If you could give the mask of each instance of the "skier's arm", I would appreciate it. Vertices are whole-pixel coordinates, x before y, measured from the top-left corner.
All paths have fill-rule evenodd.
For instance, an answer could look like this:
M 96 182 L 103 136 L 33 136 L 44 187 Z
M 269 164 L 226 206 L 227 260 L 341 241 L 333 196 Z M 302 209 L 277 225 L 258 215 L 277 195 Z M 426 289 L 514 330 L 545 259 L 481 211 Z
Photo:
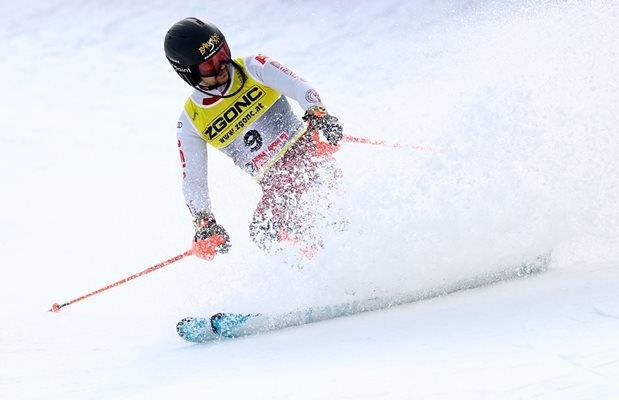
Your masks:
M 178 123 L 177 132 L 178 145 L 183 171 L 183 179 L 182 188 L 186 204 L 194 218 L 200 213 L 207 213 L 211 212 L 211 203 L 208 186 L 207 169 L 208 156 L 207 151 L 207 143 L 200 137 L 191 121 L 183 111 Z
M 211 209 L 211 204 L 208 187 L 207 172 L 208 155 L 206 142 L 199 136 L 194 126 L 184 111 L 178 123 L 177 132 L 178 145 L 183 169 L 183 192 L 186 203 L 192 215 L 194 226 L 196 231 L 192 243 L 192 250 L 194 255 L 207 260 L 212 260 L 216 253 L 226 253 L 230 246 L 230 239 L 225 229 L 217 223 Z
M 253 76 L 259 81 L 267 86 L 271 87 L 278 91 L 287 97 L 296 100 L 303 110 L 307 110 L 310 106 L 323 105 L 319 93 L 310 83 L 306 81 L 291 70 L 272 58 L 262 55 L 257 55 L 245 58 L 245 63 L 249 72 Z
M 277 61 L 266 56 L 260 55 L 245 58 L 245 63 L 250 74 L 262 83 L 297 101 L 298 103 L 305 112 L 303 119 L 308 122 L 312 128 L 318 130 L 326 139 L 329 144 L 336 145 L 343 137 L 343 128 L 338 119 L 327 112 L 317 91 L 311 84 L 300 77 L 294 72 Z

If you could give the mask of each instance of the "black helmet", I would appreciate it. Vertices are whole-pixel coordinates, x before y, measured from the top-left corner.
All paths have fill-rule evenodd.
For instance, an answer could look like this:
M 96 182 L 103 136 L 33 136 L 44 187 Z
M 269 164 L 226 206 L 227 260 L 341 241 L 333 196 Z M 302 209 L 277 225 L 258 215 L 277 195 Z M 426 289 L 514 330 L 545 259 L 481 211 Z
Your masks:
M 196 18 L 190 17 L 182 20 L 174 24 L 169 30 L 166 35 L 164 43 L 164 48 L 166 57 L 179 76 L 193 87 L 195 87 L 202 81 L 197 66 L 214 55 L 221 49 L 224 48 L 230 58 L 230 52 L 224 36 L 220 30 L 213 24 L 207 21 L 202 21 Z

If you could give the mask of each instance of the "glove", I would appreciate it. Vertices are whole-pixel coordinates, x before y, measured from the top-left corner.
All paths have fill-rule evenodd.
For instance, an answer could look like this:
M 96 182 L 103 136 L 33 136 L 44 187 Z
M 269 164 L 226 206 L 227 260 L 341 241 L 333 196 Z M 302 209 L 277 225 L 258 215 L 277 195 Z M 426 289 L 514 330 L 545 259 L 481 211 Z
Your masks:
M 193 254 L 200 258 L 211 261 L 217 253 L 226 254 L 231 246 L 229 236 L 225 229 L 221 225 L 217 224 L 213 214 L 209 212 L 199 212 L 194 219 L 194 225 L 196 229 L 192 244 L 192 248 Z
M 343 137 L 343 127 L 337 118 L 329 114 L 324 106 L 319 105 L 315 105 L 308 108 L 303 116 L 303 120 L 308 122 L 309 129 L 314 129 L 322 133 L 322 134 L 329 144 L 336 146 Z

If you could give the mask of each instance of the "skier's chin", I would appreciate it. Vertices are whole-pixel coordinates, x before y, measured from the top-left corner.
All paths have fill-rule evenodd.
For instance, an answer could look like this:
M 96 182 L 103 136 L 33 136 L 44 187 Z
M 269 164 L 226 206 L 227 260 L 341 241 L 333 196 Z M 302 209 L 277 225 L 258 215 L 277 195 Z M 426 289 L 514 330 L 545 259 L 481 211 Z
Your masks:
M 200 84 L 199 86 L 204 89 L 209 90 L 216 89 L 224 85 L 227 85 L 230 79 L 229 73 L 228 73 L 227 69 L 224 69 L 218 75 L 214 77 L 214 83 L 210 84 L 211 85 Z

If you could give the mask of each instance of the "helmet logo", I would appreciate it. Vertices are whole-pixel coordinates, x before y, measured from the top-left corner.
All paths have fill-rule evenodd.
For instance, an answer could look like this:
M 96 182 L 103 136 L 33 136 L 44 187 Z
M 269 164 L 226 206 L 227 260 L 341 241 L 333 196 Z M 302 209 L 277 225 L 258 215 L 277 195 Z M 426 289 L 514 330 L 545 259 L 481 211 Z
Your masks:
M 205 55 L 207 52 L 211 52 L 220 42 L 221 44 L 221 39 L 219 35 L 215 33 L 213 34 L 212 34 L 208 41 L 204 43 L 200 46 L 198 50 L 201 54 L 201 55 Z
M 179 73 L 191 73 L 191 69 L 187 67 L 183 67 L 172 64 L 173 68 Z

